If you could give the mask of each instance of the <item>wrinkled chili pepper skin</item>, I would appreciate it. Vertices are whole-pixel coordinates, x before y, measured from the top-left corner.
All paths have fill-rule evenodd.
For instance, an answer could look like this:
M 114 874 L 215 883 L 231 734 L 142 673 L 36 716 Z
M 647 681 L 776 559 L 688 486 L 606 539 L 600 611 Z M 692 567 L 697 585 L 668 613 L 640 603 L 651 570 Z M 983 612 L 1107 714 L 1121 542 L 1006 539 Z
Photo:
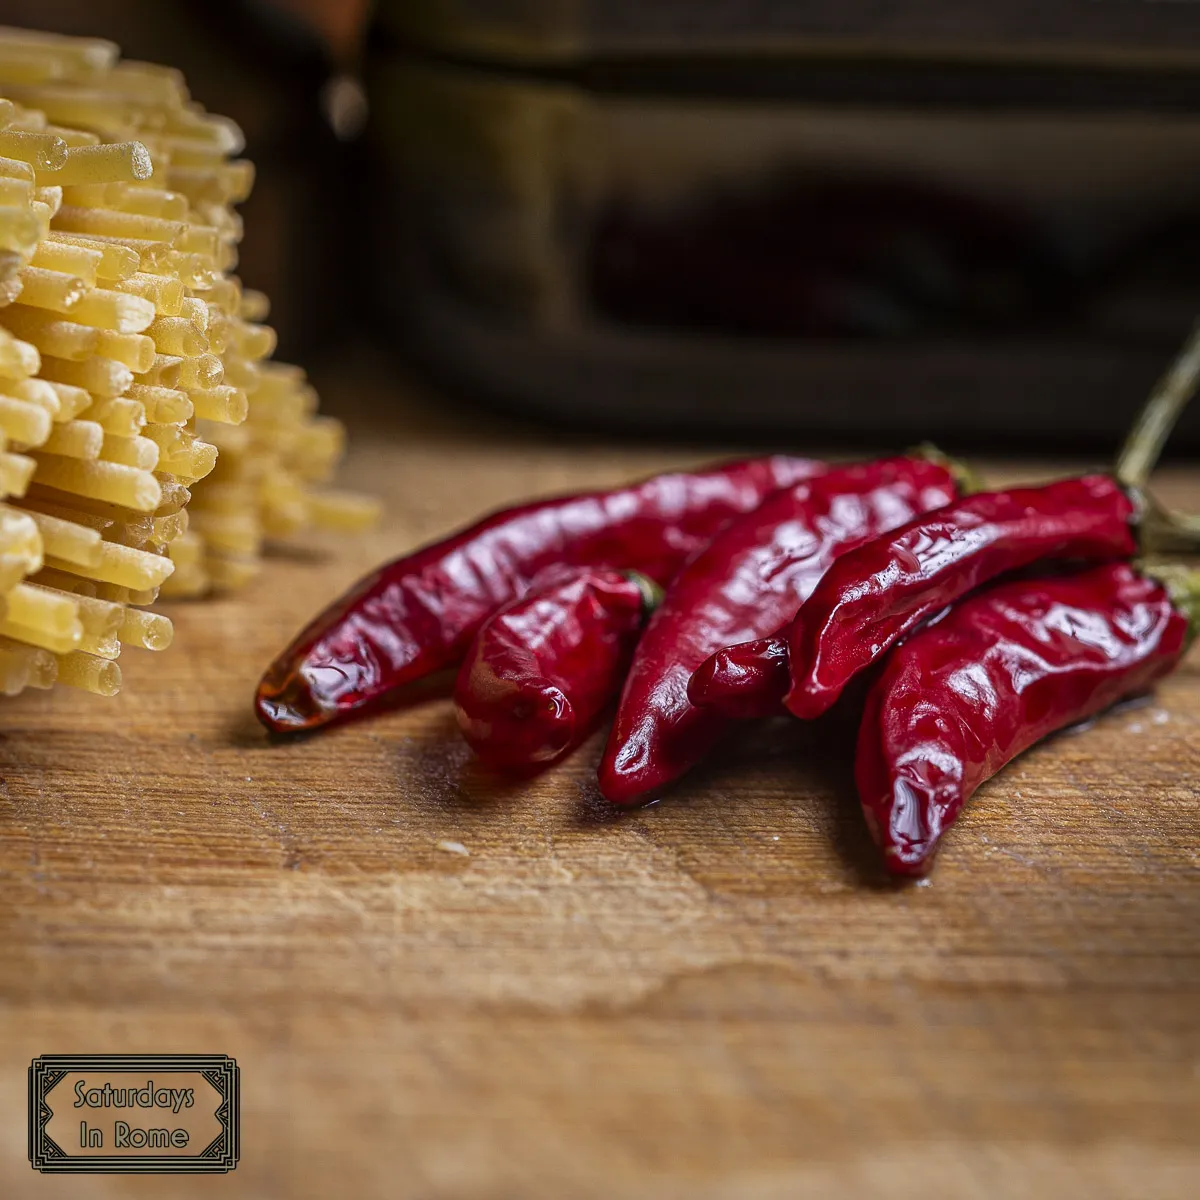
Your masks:
M 1141 693 L 1176 665 L 1187 645 L 1188 623 L 1162 585 L 1121 562 L 1058 578 L 1018 580 L 1001 584 L 962 601 L 937 623 L 927 626 L 892 651 L 865 704 L 857 746 L 856 781 L 866 820 L 891 873 L 920 876 L 930 868 L 939 840 L 978 787 L 1020 753 L 1053 732 L 1094 715 L 1125 698 Z
M 1137 551 L 1134 501 L 1112 477 L 1097 475 L 1053 483 L 1042 487 L 974 494 L 911 522 L 844 555 L 829 569 L 797 615 L 788 633 L 791 682 L 784 704 L 801 719 L 812 719 L 829 710 L 849 681 L 930 616 L 1000 574 L 1051 558 L 1097 562 L 1132 557 Z
M 530 774 L 557 761 L 583 740 L 615 699 L 654 598 L 649 580 L 608 568 L 552 568 L 534 581 L 528 592 L 487 619 L 473 640 L 458 677 L 454 697 L 458 725 L 469 745 L 488 766 L 511 773 Z
M 650 801 L 705 756 L 730 723 L 721 714 L 689 704 L 687 685 L 693 670 L 719 647 L 772 633 L 787 621 L 837 554 L 924 511 L 945 504 L 958 493 L 951 470 L 939 463 L 905 457 L 842 468 L 772 496 L 758 510 L 730 525 L 678 574 L 638 644 L 599 770 L 600 791 L 611 803 L 626 806 Z
M 732 720 L 749 720 L 767 717 L 783 712 L 783 699 L 790 685 L 788 644 L 786 637 L 777 635 L 724 647 L 705 660 L 692 675 L 688 684 L 688 700 L 697 707 L 711 709 Z
M 402 688 L 460 662 L 472 637 L 489 614 L 522 594 L 537 573 L 556 562 L 571 565 L 620 564 L 663 584 L 730 519 L 755 509 L 768 494 L 820 473 L 824 465 L 805 459 L 777 456 L 728 464 L 701 472 L 664 474 L 625 488 L 548 499 L 499 511 L 445 539 L 391 562 L 360 581 L 349 593 L 316 617 L 272 664 L 258 687 L 255 712 L 274 733 L 307 731 L 396 701 Z

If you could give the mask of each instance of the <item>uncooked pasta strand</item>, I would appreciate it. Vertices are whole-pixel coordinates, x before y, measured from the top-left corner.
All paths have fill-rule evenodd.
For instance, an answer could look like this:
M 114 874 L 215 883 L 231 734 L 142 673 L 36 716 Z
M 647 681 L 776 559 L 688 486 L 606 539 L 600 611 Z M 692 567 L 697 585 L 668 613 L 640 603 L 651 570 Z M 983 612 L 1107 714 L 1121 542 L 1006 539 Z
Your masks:
M 213 388 L 200 388 L 190 389 L 188 393 L 196 416 L 208 420 L 236 425 L 245 421 L 249 410 L 249 404 L 245 391 L 231 386 L 220 386 Z
M 48 122 L 45 126 L 43 132 L 52 133 L 64 140 L 70 148 L 97 145 L 101 142 L 99 135 L 83 130 L 54 124 Z
M 84 388 L 99 398 L 115 398 L 124 393 L 133 382 L 133 372 L 122 363 L 95 355 L 82 361 L 74 361 L 43 354 L 42 365 L 42 376 L 48 379 Z
M 23 625 L 4 617 L 0 622 L 0 635 L 35 647 L 39 647 L 57 653 L 68 653 L 77 647 L 82 638 L 82 627 L 77 620 L 66 634 L 52 633 L 40 628 Z
M 177 316 L 181 310 L 184 291 L 181 281 L 172 277 L 155 275 L 141 271 L 115 285 L 115 289 L 152 306 L 152 320 L 154 314 Z M 131 332 L 141 332 L 150 325 L 149 320 L 144 326 Z
M 246 359 L 255 360 L 267 358 L 275 351 L 277 341 L 275 331 L 268 326 L 242 322 L 234 324 L 234 344 L 241 355 Z
M 0 593 L 6 592 L 20 583 L 28 572 L 26 563 L 23 557 L 18 555 L 0 554 Z M 0 602 L 0 616 L 3 612 L 3 604 Z
M 87 291 L 87 287 L 82 278 L 63 272 L 29 266 L 18 272 L 21 284 L 20 296 L 23 304 L 64 313 L 74 310 Z
M 6 665 L 5 670 L 9 672 L 9 684 L 6 688 L 6 694 L 16 694 L 25 687 L 44 689 L 52 687 L 57 677 L 57 660 L 51 652 L 0 636 L 0 653 Z M 14 676 L 19 677 L 21 683 L 14 689 L 11 685 Z
M 0 207 L 18 209 L 25 208 L 35 197 L 35 187 L 29 181 L 0 176 Z
M 316 526 L 340 532 L 361 532 L 371 527 L 378 521 L 380 514 L 380 504 L 376 499 L 356 493 L 329 490 L 307 494 L 308 517 Z
M 36 374 L 40 367 L 40 355 L 36 347 L 12 335 L 7 329 L 0 327 L 0 375 L 13 379 L 24 379 Z
M 0 499 L 4 496 L 24 496 L 37 464 L 32 458 L 19 454 L 4 452 L 0 454 Z
M 81 629 L 79 606 L 73 597 L 58 595 L 22 583 L 9 590 L 5 598 L 7 607 L 6 618 L 19 625 L 40 630 L 57 637 L 71 637 L 77 626 Z
M 41 535 L 46 554 L 81 567 L 91 567 L 100 561 L 102 537 L 99 531 L 54 516 L 30 510 L 30 515 L 36 524 Z
M 84 461 L 48 454 L 39 454 L 37 460 L 39 479 L 51 487 L 120 505 L 139 511 L 153 511 L 161 501 L 161 489 L 153 474 L 139 469 L 103 461 Z
M 152 339 L 158 352 L 168 355 L 191 357 L 205 353 L 209 350 L 209 340 L 202 331 L 197 329 L 191 319 L 185 316 L 169 317 L 159 316 L 147 329 L 147 335 Z
M 68 150 L 60 138 L 53 139 L 63 145 L 63 162 L 47 171 L 46 182 L 62 185 L 81 185 L 122 181 L 141 181 L 149 178 L 153 169 L 150 154 L 143 143 L 134 141 L 80 147 Z M 0 139 L 0 153 L 4 144 Z
M 220 591 L 228 591 L 237 590 L 245 586 L 256 577 L 260 570 L 260 560 L 256 558 L 243 558 L 215 553 L 207 557 L 206 565 L 213 589 Z
M 187 533 L 190 523 L 189 512 L 185 509 L 173 514 L 153 517 L 152 540 L 163 545 L 167 545 L 177 538 Z
M 197 297 L 185 296 L 180 314 L 186 317 L 202 332 L 208 332 L 210 314 L 208 306 L 205 302 Z
M 41 223 L 31 205 L 27 206 L 6 205 L 0 208 L 0 244 L 23 255 L 31 253 L 36 245 L 42 231 Z
M 173 639 L 173 626 L 168 618 L 159 614 L 136 609 L 125 609 L 123 615 L 123 620 L 118 635 L 122 643 L 154 651 L 162 651 L 169 647 Z
M 184 359 L 179 372 L 180 386 L 186 389 L 209 389 L 219 387 L 224 381 L 224 367 L 220 358 L 212 354 L 203 354 L 192 358 Z
M 54 172 L 60 170 L 68 160 L 69 151 L 66 142 L 57 135 L 11 129 L 0 129 L 0 155 L 28 163 L 38 172 Z
M 24 572 L 31 573 L 41 568 L 44 547 L 38 528 L 28 513 L 0 504 L 0 552 L 8 559 L 17 559 L 23 564 Z M 0 587 L 0 592 L 8 590 Z
M 29 665 L 25 660 L 12 655 L 0 646 L 0 694 L 11 697 L 18 695 L 29 685 Z
M 154 385 L 133 384 L 128 392 L 128 397 L 139 401 L 143 404 L 147 421 L 163 424 L 176 424 L 189 420 L 193 414 L 192 403 L 186 392 Z
M 0 156 L 0 177 L 20 179 L 25 181 L 32 185 L 36 185 L 36 174 L 32 166 L 22 161 L 4 156 Z
M 32 446 L 44 442 L 50 432 L 52 421 L 51 415 L 42 407 L 8 396 L 0 395 L 0 431 L 12 441 Z
M 116 436 L 133 437 L 138 436 L 147 421 L 144 406 L 137 400 L 130 397 L 118 397 L 109 399 L 97 399 L 83 413 L 84 417 L 101 425 L 105 433 Z
M 95 354 L 97 349 L 97 330 L 70 320 L 48 309 L 16 304 L 4 310 L 3 319 L 8 329 L 37 348 L 41 353 L 78 361 Z
M 40 448 L 45 451 L 74 458 L 93 459 L 100 457 L 105 435 L 101 426 L 93 421 L 76 420 L 54 425 L 48 437 Z
M 59 410 L 54 420 L 65 421 L 73 419 L 86 410 L 92 403 L 92 398 L 86 389 L 53 382 L 48 384 L 53 390 L 59 402 Z
M 159 587 L 172 573 L 175 566 L 169 557 L 106 541 L 102 542 L 98 562 L 88 566 L 70 563 L 48 554 L 46 558 L 46 566 L 85 576 L 103 583 L 109 583 L 133 589 L 148 590 Z
M 54 421 L 61 420 L 62 405 L 59 395 L 48 381 L 37 379 L 25 379 L 17 381 L 10 380 L 4 386 L 6 391 L 13 396 L 44 408 L 51 416 Z
M 217 448 L 210 443 L 195 439 L 188 447 L 160 461 L 162 466 L 173 474 L 192 483 L 196 482 L 211 473 L 216 464 L 218 456 Z
M 58 655 L 58 683 L 106 697 L 112 697 L 119 693 L 122 681 L 120 667 L 116 662 L 77 651 Z
M 154 320 L 156 310 L 153 302 L 140 296 L 117 290 L 93 289 L 81 295 L 71 306 L 71 320 L 122 333 L 142 333 Z M 114 284 L 114 289 L 123 289 L 129 287 L 130 279 Z
M 115 660 L 121 655 L 121 642 L 115 633 L 102 636 L 91 635 L 85 630 L 78 646 L 78 650 L 108 660 Z
M 139 269 L 139 255 L 125 244 L 102 238 L 70 234 L 57 229 L 52 231 L 42 244 L 51 249 L 57 246 L 72 247 L 98 253 L 100 257 L 95 266 L 97 278 L 113 282 L 121 281 L 130 277 Z M 48 267 L 54 264 L 46 263 Z
M 241 513 L 229 516 L 222 516 L 196 510 L 191 521 L 191 528 L 203 535 L 207 544 L 231 554 L 252 557 L 261 552 L 262 528 L 254 513 Z
M 214 261 L 202 255 L 172 250 L 166 257 L 163 263 L 163 268 L 175 276 L 187 287 L 197 289 L 207 289 L 213 286 L 218 270 Z
M 69 598 L 75 605 L 84 636 L 99 639 L 107 638 L 120 633 L 125 624 L 126 611 L 119 605 L 90 596 L 38 582 L 27 586 L 44 591 L 52 596 Z
M 195 439 L 193 434 L 174 423 L 147 423 L 142 432 L 143 436 L 151 440 L 158 446 L 161 456 L 166 459 L 185 450 Z
M 153 471 L 159 463 L 159 447 L 154 441 L 143 436 L 128 438 L 105 434 L 101 455 L 104 460 Z
M 63 202 L 62 187 L 40 186 L 35 189 L 33 203 L 42 203 L 49 209 L 51 216 L 57 214 Z
M 175 221 L 186 221 L 189 215 L 189 203 L 186 197 L 181 193 L 145 186 L 134 186 L 124 183 L 111 183 L 104 188 L 105 197 L 111 205 L 123 211 Z
M 142 334 L 128 333 L 119 333 L 109 330 L 97 330 L 96 354 L 118 361 L 127 367 L 134 373 L 141 373 L 149 369 L 158 353 L 152 339 Z
M 110 209 L 98 209 L 64 206 L 56 216 L 56 227 L 74 233 L 112 236 L 173 244 L 178 240 L 185 240 L 188 227 L 185 222 L 164 220 L 139 214 Z M 180 245 L 179 249 L 198 250 L 198 245 Z M 203 242 L 203 238 L 190 240 Z

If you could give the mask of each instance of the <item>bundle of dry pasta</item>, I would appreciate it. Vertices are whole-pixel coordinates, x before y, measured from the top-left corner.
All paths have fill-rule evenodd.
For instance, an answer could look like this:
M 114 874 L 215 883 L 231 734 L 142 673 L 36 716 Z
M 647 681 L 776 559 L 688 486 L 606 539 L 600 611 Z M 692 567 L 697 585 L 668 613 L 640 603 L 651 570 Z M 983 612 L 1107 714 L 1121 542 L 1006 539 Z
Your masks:
M 116 659 L 123 644 L 162 650 L 172 638 L 169 620 L 139 608 L 166 594 L 193 596 L 242 584 L 258 570 L 263 539 L 318 525 L 355 530 L 375 518 L 373 502 L 312 487 L 328 478 L 343 449 L 340 425 L 315 413 L 316 397 L 298 368 L 268 361 L 275 345 L 264 296 L 242 289 L 232 271 L 242 227 L 231 206 L 246 196 L 254 177 L 250 163 L 232 158 L 243 144 L 236 126 L 191 102 L 178 71 L 120 60 L 112 43 L 0 28 L 0 601 L 0 692 L 62 682 L 110 695 L 120 687 Z

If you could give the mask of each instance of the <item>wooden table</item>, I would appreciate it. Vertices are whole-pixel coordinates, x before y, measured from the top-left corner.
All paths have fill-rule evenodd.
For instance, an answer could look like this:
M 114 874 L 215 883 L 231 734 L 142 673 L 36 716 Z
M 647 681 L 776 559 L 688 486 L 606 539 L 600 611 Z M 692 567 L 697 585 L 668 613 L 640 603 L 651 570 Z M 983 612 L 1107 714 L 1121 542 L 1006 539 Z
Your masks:
M 500 503 L 536 493 L 623 480 L 706 452 L 584 444 L 412 406 L 393 384 L 386 414 L 357 419 L 349 479 L 385 494 L 390 518 L 372 538 L 281 558 L 242 596 L 172 609 L 178 637 L 167 655 L 127 654 L 126 690 L 115 702 L 67 692 L 24 697 L 0 706 L 0 1189 L 4 1197 L 687 1197 L 1194 1197 L 1200 1182 L 1200 674 L 1187 666 L 1151 700 L 1035 750 L 981 791 L 926 885 L 896 889 L 881 880 L 848 782 L 848 746 L 785 726 L 751 732 L 652 810 L 615 818 L 592 782 L 599 741 L 533 784 L 500 788 L 474 768 L 442 702 L 287 747 L 267 745 L 247 702 L 262 666 L 309 614 L 374 563 Z M 228 1052 L 243 1068 L 242 1162 L 225 1178 L 37 1177 L 26 1163 L 26 1066 L 40 1052 Z M 1167 472 L 1162 492 L 1200 510 L 1197 471 Z M 995 467 L 998 479 L 1047 472 Z

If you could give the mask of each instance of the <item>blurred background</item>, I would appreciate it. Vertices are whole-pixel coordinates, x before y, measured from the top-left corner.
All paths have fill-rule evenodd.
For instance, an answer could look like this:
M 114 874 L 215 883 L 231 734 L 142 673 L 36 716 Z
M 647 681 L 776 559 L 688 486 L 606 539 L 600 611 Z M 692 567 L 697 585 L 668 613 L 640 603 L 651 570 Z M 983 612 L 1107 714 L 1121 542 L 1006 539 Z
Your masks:
M 932 437 L 961 448 L 1108 451 L 1200 309 L 1200 5 L 1117 0 L 994 0 L 986 6 L 927 0 L 904 5 L 747 0 L 9 0 L 6 22 L 116 39 L 127 55 L 181 66 L 196 99 L 241 123 L 258 170 L 238 272 L 271 296 L 283 357 L 306 362 L 378 351 L 420 369 L 464 406 L 531 417 L 548 426 L 735 442 L 766 437 L 856 444 Z M 1200 412 L 1191 414 L 1175 449 L 1200 450 Z

